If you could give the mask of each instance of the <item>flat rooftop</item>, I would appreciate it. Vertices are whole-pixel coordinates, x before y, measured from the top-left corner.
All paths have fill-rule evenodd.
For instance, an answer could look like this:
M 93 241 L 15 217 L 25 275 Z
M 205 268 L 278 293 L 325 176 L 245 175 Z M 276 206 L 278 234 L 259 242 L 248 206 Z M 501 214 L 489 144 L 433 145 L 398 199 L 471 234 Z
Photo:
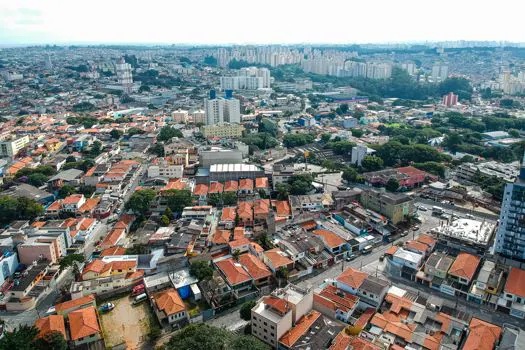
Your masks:
M 487 245 L 495 229 L 495 224 L 489 223 L 490 222 L 462 218 L 452 221 L 452 224 L 433 228 L 432 232 L 460 240 L 476 244 Z

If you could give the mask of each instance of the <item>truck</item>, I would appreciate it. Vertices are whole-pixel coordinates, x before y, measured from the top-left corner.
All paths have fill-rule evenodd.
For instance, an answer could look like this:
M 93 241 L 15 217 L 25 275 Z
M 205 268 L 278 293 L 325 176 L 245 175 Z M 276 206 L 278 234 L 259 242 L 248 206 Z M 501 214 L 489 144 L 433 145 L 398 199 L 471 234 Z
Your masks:
M 433 206 L 432 209 L 432 213 L 435 215 L 440 215 L 444 213 L 443 209 L 441 207 Z

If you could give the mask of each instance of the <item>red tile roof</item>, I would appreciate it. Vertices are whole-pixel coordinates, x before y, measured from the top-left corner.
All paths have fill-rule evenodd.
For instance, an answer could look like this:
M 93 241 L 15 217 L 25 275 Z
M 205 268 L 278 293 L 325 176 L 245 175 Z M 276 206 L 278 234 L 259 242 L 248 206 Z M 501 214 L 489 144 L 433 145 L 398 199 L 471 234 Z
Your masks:
M 206 195 L 208 192 L 208 186 L 205 184 L 199 184 L 195 186 L 193 194 L 196 195 Z
M 502 331 L 501 327 L 495 325 L 481 320 L 476 318 L 472 318 L 469 327 L 469 333 L 463 347 L 463 350 L 493 350 L 498 341 L 501 335 Z
M 382 348 L 378 346 L 363 338 L 354 336 L 347 335 L 343 329 L 337 336 L 333 341 L 331 346 L 330 346 L 329 350 L 345 350 L 349 349 L 354 350 L 381 350 Z
M 266 296 L 268 297 L 264 297 L 264 302 L 265 304 L 270 306 L 270 308 L 278 312 L 278 313 L 283 315 L 292 309 L 292 304 L 286 300 L 284 299 L 273 296 Z
M 314 295 L 314 299 L 333 310 L 334 312 L 338 309 L 344 311 L 342 312 L 347 312 L 351 310 L 355 307 L 359 300 L 359 298 L 349 293 L 343 291 L 332 285 L 328 285 L 318 294 L 316 292 Z
M 76 340 L 99 333 L 100 329 L 98 324 L 96 311 L 94 306 L 78 310 L 70 313 L 68 316 L 70 328 L 71 338 L 72 340 Z
M 225 207 L 222 209 L 222 213 L 221 220 L 224 221 L 230 221 L 234 222 L 235 221 L 236 213 L 236 208 L 234 207 Z
M 239 182 L 239 189 L 242 190 L 253 190 L 254 188 L 254 183 L 252 179 L 246 178 L 244 179 L 240 179 Z
M 354 289 L 358 289 L 364 281 L 368 276 L 368 274 L 364 272 L 359 271 L 352 268 L 347 268 L 346 270 L 339 275 L 336 279 L 339 282 L 347 285 Z
M 67 310 L 89 304 L 94 302 L 95 298 L 94 295 L 90 294 L 90 295 L 76 299 L 57 304 L 55 305 L 55 309 L 58 313 L 59 312 Z
M 315 322 L 322 314 L 317 311 L 313 310 L 309 313 L 298 320 L 294 327 L 289 330 L 280 338 L 279 342 L 283 344 L 288 348 L 290 348 L 298 341 L 301 336 L 305 335 Z
M 260 178 L 256 178 L 255 185 L 256 188 L 269 188 L 269 181 L 267 177 L 262 177 Z
M 238 205 L 237 213 L 240 219 L 247 221 L 251 221 L 253 220 L 253 216 L 252 207 L 253 206 L 252 202 L 239 202 Z
M 217 266 L 222 272 L 231 286 L 234 286 L 251 280 L 252 279 L 246 270 L 245 271 L 241 264 L 237 263 L 231 258 L 229 259 L 223 260 L 216 263 Z
M 216 231 L 212 238 L 212 243 L 217 244 L 226 244 L 230 241 L 230 237 L 231 233 L 229 230 L 216 230 Z
M 209 186 L 208 194 L 209 193 L 222 193 L 224 188 L 224 186 L 222 183 L 218 182 L 211 182 Z
M 277 269 L 284 266 L 288 266 L 288 265 L 293 263 L 293 261 L 286 256 L 284 252 L 283 252 L 278 248 L 273 248 L 273 249 L 266 251 L 263 253 L 272 264 L 275 270 L 276 269 Z
M 509 293 L 522 298 L 525 298 L 525 270 L 520 269 L 515 267 L 512 267 L 508 276 L 505 287 L 505 292 Z
M 224 185 L 224 192 L 235 192 L 237 191 L 239 186 L 237 181 L 232 180 L 230 181 L 226 181 Z
M 275 211 L 278 217 L 286 217 L 291 216 L 292 213 L 290 205 L 288 201 L 282 201 L 272 200 L 272 205 L 275 209 Z
M 480 257 L 467 253 L 461 252 L 457 257 L 454 262 L 451 266 L 448 272 L 451 275 L 467 279 L 468 280 L 472 280 L 480 262 Z
M 162 311 L 168 316 L 181 312 L 186 310 L 185 305 L 176 289 L 171 288 L 160 292 L 155 293 L 153 298 L 156 305 L 158 309 Z
M 63 335 L 64 339 L 67 339 L 67 336 L 66 332 L 64 319 L 62 315 L 52 315 L 38 319 L 35 323 L 35 327 L 39 329 L 39 333 L 37 337 L 40 338 L 44 336 L 50 332 L 59 332 Z
M 126 249 L 122 247 L 118 246 L 114 247 L 112 247 L 105 249 L 100 253 L 100 257 L 110 256 L 117 255 L 125 255 L 126 251 Z
M 322 238 L 326 245 L 332 248 L 338 247 L 346 243 L 346 241 L 342 238 L 336 234 L 331 231 L 323 229 L 313 230 L 313 234 L 320 236 Z
M 270 211 L 270 203 L 269 199 L 259 199 L 254 202 L 254 215 L 268 215 Z
M 271 276 L 272 274 L 268 267 L 256 257 L 251 254 L 247 253 L 239 256 L 239 263 L 241 263 L 248 272 L 251 277 L 255 280 L 257 280 Z

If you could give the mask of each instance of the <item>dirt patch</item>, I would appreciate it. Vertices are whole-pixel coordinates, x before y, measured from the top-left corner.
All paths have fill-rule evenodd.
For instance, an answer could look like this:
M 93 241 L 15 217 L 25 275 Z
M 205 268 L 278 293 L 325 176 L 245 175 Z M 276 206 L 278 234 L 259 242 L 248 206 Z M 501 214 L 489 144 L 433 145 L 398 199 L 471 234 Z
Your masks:
M 115 308 L 111 311 L 106 313 L 101 313 L 101 317 L 106 346 L 111 347 L 118 345 L 125 344 L 127 349 L 138 349 L 140 344 L 147 340 L 147 334 L 149 333 L 153 315 L 149 305 L 146 301 L 135 306 L 132 305 L 132 299 L 126 296 L 110 301 L 115 304 Z

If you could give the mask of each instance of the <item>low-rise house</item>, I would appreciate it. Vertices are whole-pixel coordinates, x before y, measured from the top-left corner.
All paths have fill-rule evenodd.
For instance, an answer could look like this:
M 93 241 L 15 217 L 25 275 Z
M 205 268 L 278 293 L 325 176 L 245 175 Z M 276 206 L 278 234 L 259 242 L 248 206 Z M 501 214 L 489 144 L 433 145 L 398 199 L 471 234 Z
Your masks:
M 35 237 L 30 237 L 23 243 L 17 246 L 19 260 L 21 264 L 30 265 L 36 261 L 46 260 L 51 263 L 56 263 L 60 257 L 60 256 L 65 255 L 65 252 L 62 253 L 57 237 L 52 237 L 39 236 Z
M 336 284 L 337 288 L 359 297 L 360 300 L 359 307 L 364 308 L 373 307 L 377 309 L 381 304 L 390 285 L 390 282 L 371 276 L 364 272 L 359 271 L 349 267 L 336 278 Z
M 75 347 L 95 342 L 102 339 L 102 333 L 99 325 L 95 307 L 89 307 L 70 312 L 68 316 L 71 339 Z
M 37 338 L 43 338 L 48 334 L 52 332 L 59 332 L 64 338 L 67 342 L 68 338 L 65 326 L 64 317 L 61 315 L 50 315 L 46 317 L 40 318 L 35 322 L 35 326 L 39 331 Z
M 237 212 L 238 221 L 238 225 L 243 226 L 249 226 L 247 227 L 253 226 L 254 219 L 253 218 L 253 203 L 251 202 L 244 201 L 238 203 Z
M 416 276 L 416 281 L 423 284 L 435 289 L 440 290 L 442 283 L 446 279 L 448 271 L 453 263 L 454 262 L 454 258 L 443 253 L 439 252 L 433 252 L 426 261 L 423 270 L 418 272 Z
M 278 248 L 274 248 L 263 252 L 263 261 L 270 269 L 274 276 L 279 269 L 284 268 L 290 271 L 293 269 L 294 263 L 283 251 Z
M 269 184 L 269 181 L 267 177 L 259 177 L 255 179 L 255 187 L 256 191 L 261 191 L 265 193 L 265 195 L 269 195 L 271 190 L 271 188 Z
M 236 298 L 244 297 L 255 292 L 253 286 L 254 288 L 253 280 L 249 273 L 244 269 L 240 263 L 236 262 L 231 258 L 230 259 L 222 260 L 215 263 L 215 264 L 224 277 L 231 288 Z
M 252 179 L 248 178 L 244 178 L 239 180 L 238 195 L 243 196 L 252 195 L 254 192 L 254 182 Z
M 234 227 L 235 226 L 236 214 L 236 208 L 234 207 L 224 207 L 222 210 L 222 214 L 220 219 L 219 224 L 225 226 L 226 229 L 230 229 Z
M 96 306 L 95 295 L 88 295 L 82 297 L 61 303 L 55 305 L 55 310 L 57 314 L 66 317 L 72 312 L 81 309 Z
M 249 274 L 253 280 L 256 287 L 259 288 L 267 286 L 271 283 L 272 273 L 266 265 L 260 260 L 255 256 L 249 253 L 245 253 L 247 254 L 242 254 L 239 258 L 239 262 Z
M 171 326 L 183 326 L 189 322 L 189 317 L 184 303 L 179 294 L 175 288 L 170 288 L 156 293 L 151 298 L 157 318 L 161 324 L 167 324 Z
M 397 246 L 392 246 L 394 247 L 389 248 L 385 254 L 387 258 L 386 261 L 387 270 L 389 274 L 394 276 L 408 278 L 406 279 L 414 280 L 417 272 L 424 262 L 424 258 L 422 254 L 411 251 Z
M 228 180 L 230 181 L 226 181 L 224 184 L 223 192 L 233 192 L 237 193 L 239 189 L 239 185 L 238 181 L 234 180 Z
M 208 190 L 208 186 L 205 184 L 197 184 L 194 189 L 193 191 L 193 195 L 198 202 L 199 205 L 206 205 L 207 203 Z
M 468 334 L 462 349 L 465 350 L 473 350 L 494 349 L 499 342 L 502 333 L 502 329 L 498 326 L 476 318 L 472 318 L 469 325 L 468 330 Z
M 474 255 L 462 252 L 458 255 L 448 271 L 448 278 L 447 282 L 453 282 L 451 283 L 444 283 L 441 287 L 441 291 L 448 294 L 455 295 L 466 296 L 471 283 L 478 269 L 481 260 L 479 256 Z
M 136 272 L 137 268 L 137 259 L 126 259 L 118 260 L 107 262 L 101 259 L 96 259 L 85 265 L 80 277 L 85 281 L 89 280 L 113 276 L 124 275 Z
M 349 244 L 342 238 L 333 232 L 325 229 L 318 229 L 313 231 L 313 234 L 319 236 L 322 240 L 324 244 L 326 250 L 327 250 L 332 254 L 337 256 L 344 253 L 350 250 Z
M 504 269 L 498 266 L 493 262 L 485 259 L 480 271 L 472 284 L 467 297 L 468 300 L 481 304 L 494 304 L 495 307 L 497 302 L 497 297 L 503 289 L 503 281 Z
M 291 220 L 292 216 L 292 213 L 290 205 L 288 201 L 286 200 L 278 201 L 280 200 L 272 200 L 271 203 L 272 208 L 275 213 L 276 217 L 276 221 L 282 221 Z
M 404 248 L 405 250 L 421 255 L 425 258 L 430 254 L 431 250 L 429 246 L 428 245 L 417 240 L 410 240 L 406 242 L 405 241 Z
M 314 293 L 313 300 L 313 308 L 329 318 L 338 320 L 349 323 L 352 315 L 356 309 L 359 302 L 359 298 L 332 285 L 327 285 L 323 290 L 318 293 Z
M 525 270 L 514 267 L 512 267 L 507 278 L 504 290 L 498 301 L 498 309 L 507 312 L 512 316 L 523 319 L 525 318 Z
M 258 199 L 254 201 L 253 209 L 253 213 L 255 222 L 266 222 L 267 219 L 270 213 L 270 200 L 268 199 Z

